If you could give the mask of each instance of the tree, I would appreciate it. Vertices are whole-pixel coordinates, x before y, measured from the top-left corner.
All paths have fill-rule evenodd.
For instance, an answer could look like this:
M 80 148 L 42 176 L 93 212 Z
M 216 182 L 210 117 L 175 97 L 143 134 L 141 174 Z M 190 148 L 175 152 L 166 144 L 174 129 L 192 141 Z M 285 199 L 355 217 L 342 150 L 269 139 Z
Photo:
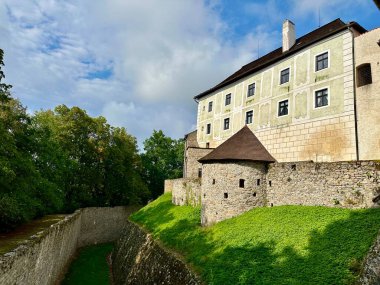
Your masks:
M 380 11 L 380 0 L 373 0 L 375 4 L 378 8 Z
M 169 137 L 165 136 L 161 130 L 158 131 L 154 130 L 152 136 L 144 141 L 144 147 L 145 153 L 141 154 L 144 170 L 144 176 L 148 185 L 149 189 L 153 196 L 155 198 L 162 194 L 164 189 L 164 179 L 174 179 L 182 176 L 183 166 L 183 159 L 184 143 L 182 139 L 174 140 Z

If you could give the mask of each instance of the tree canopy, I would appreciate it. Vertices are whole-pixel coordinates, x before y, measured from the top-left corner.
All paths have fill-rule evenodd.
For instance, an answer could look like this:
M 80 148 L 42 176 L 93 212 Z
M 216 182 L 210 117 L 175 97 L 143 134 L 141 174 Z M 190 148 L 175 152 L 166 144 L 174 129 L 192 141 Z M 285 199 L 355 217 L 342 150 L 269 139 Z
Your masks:
M 21 223 L 49 213 L 70 212 L 81 207 L 94 206 L 107 206 L 141 204 L 162 193 L 165 179 L 180 177 L 182 173 L 183 157 L 183 141 L 172 139 L 164 135 L 162 131 L 154 131 L 152 136 L 144 142 L 145 153 L 139 155 L 136 139 L 123 128 L 113 127 L 109 125 L 104 117 L 91 117 L 82 108 L 59 105 L 53 110 L 42 110 L 30 116 L 20 102 L 11 96 L 11 85 L 4 83 L 3 62 L 3 52 L 0 48 L 0 232 L 7 231 Z

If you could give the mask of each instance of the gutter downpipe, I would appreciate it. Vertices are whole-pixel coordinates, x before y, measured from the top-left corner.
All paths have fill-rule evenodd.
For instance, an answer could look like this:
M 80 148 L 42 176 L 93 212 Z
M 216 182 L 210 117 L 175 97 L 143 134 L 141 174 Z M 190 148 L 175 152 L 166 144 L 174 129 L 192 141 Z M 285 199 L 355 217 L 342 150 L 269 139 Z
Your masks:
M 360 157 L 359 154 L 359 147 L 358 130 L 357 113 L 357 109 L 356 90 L 356 77 L 355 58 L 355 49 L 354 44 L 355 46 L 354 32 L 353 32 L 351 27 L 347 27 L 350 32 L 352 36 L 352 52 L 353 72 L 353 86 L 354 108 L 354 113 L 355 133 L 356 153 L 356 159 L 358 162 Z

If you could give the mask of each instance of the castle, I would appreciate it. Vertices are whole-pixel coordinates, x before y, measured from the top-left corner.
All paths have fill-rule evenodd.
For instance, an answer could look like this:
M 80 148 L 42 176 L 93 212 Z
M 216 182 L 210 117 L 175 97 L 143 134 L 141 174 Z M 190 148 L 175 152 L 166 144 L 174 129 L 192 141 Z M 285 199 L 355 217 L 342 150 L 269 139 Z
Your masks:
M 317 205 L 347 207 L 371 207 L 380 205 L 380 162 L 380 133 L 380 28 L 368 31 L 355 22 L 345 23 L 337 19 L 297 39 L 295 35 L 295 25 L 289 20 L 284 21 L 282 30 L 283 38 L 281 47 L 246 65 L 220 83 L 194 98 L 198 104 L 197 130 L 185 136 L 184 178 L 165 181 L 165 191 L 171 191 L 174 205 L 201 204 L 202 225 L 208 225 L 238 215 L 257 206 L 299 205 Z

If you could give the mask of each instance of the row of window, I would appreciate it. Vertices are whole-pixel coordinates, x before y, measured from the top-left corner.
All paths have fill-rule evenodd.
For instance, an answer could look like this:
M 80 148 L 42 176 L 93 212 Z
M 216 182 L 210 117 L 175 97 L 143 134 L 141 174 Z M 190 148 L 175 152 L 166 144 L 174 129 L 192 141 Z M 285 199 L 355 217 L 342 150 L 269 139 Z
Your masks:
M 325 88 L 320 90 L 315 91 L 315 108 L 323 107 L 328 105 L 329 103 L 328 90 L 329 89 Z M 283 116 L 288 115 L 289 111 L 289 100 L 288 99 L 284 100 L 283 100 L 278 103 L 278 115 L 279 117 Z M 250 124 L 253 123 L 253 110 L 251 110 L 246 112 L 246 116 L 245 121 L 246 124 Z M 224 130 L 228 130 L 230 127 L 230 118 L 225 118 L 223 128 Z M 211 123 L 209 123 L 206 127 L 206 134 L 210 134 L 211 132 Z
M 328 52 L 325 52 L 315 57 L 315 70 L 318 71 L 328 68 Z M 287 68 L 280 71 L 280 85 L 289 82 L 290 78 L 290 68 Z M 252 97 L 255 93 L 255 83 L 251 83 L 253 84 L 248 85 L 247 93 L 247 97 Z M 230 93 L 225 96 L 225 106 L 229 105 L 231 104 L 231 100 L 232 94 Z M 212 112 L 213 103 L 214 102 L 210 101 L 208 107 L 208 112 Z
M 253 121 L 253 110 L 246 112 L 246 116 L 245 123 L 247 124 L 251 124 Z M 223 129 L 226 130 L 228 130 L 230 127 L 230 118 L 225 118 L 224 121 Z M 211 123 L 208 123 L 206 129 L 206 134 L 210 134 L 211 132 Z
M 328 89 L 326 88 L 323 89 L 315 91 L 315 103 L 314 107 L 317 108 L 318 108 L 330 105 L 329 104 Z M 286 100 L 280 101 L 278 104 L 278 114 L 279 118 L 281 116 L 288 115 L 289 109 L 289 101 L 287 98 Z

